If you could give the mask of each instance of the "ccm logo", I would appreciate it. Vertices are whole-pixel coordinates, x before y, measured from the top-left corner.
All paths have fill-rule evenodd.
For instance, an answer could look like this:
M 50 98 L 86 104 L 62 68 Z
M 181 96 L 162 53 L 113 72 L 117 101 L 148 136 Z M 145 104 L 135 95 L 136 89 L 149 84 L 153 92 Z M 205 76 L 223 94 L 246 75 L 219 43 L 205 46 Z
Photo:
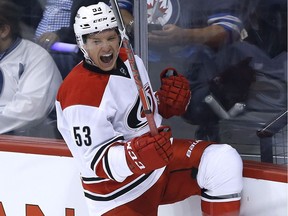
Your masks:
M 141 170 L 146 168 L 143 163 L 139 161 L 137 156 L 134 152 L 131 146 L 131 142 L 127 142 L 127 151 L 131 159 L 132 159 L 139 169 L 141 169 Z

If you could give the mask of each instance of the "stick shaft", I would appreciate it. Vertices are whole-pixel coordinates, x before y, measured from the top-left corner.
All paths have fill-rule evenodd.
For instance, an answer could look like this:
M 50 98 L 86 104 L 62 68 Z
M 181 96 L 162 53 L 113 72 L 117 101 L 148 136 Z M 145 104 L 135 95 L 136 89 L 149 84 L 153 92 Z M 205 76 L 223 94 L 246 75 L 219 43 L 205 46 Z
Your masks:
M 119 31 L 120 31 L 122 42 L 125 49 L 127 53 L 129 63 L 132 70 L 133 75 L 139 94 L 140 99 L 142 103 L 144 112 L 150 129 L 151 134 L 154 135 L 158 134 L 158 132 L 154 118 L 154 116 L 147 98 L 140 75 L 136 62 L 133 49 L 128 36 L 127 36 L 125 27 L 120 11 L 117 1 L 118 0 L 111 0 L 112 9 L 113 9 L 117 22 Z

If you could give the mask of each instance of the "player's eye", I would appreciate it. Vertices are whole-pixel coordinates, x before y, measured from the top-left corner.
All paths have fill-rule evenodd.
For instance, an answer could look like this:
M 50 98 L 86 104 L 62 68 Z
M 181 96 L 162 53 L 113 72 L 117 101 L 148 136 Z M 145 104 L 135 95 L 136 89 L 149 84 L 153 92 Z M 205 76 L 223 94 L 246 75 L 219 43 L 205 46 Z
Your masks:
M 113 41 L 118 37 L 112 36 L 108 38 L 108 41 Z
M 94 42 L 93 40 L 94 44 L 98 45 L 102 43 L 101 42 L 100 40 L 94 40 Z

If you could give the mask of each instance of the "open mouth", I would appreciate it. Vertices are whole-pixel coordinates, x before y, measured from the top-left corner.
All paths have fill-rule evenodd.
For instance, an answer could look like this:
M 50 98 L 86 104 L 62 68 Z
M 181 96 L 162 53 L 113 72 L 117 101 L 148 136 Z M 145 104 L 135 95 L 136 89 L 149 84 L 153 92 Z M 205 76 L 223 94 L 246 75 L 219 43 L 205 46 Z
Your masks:
M 100 56 L 100 60 L 104 63 L 109 63 L 113 58 L 113 54 L 111 53 L 112 54 L 108 54 Z

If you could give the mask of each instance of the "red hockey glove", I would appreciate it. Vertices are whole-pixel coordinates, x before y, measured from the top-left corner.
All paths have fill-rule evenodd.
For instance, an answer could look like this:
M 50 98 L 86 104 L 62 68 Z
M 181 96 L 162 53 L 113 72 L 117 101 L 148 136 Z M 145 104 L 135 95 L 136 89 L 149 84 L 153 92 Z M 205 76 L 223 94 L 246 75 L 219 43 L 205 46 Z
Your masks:
M 164 126 L 158 128 L 158 134 L 153 137 L 150 133 L 146 133 L 141 136 L 135 138 L 128 142 L 124 144 L 127 164 L 132 172 L 138 174 L 148 173 L 156 169 L 163 167 L 168 164 L 171 160 L 173 156 L 172 145 L 170 139 L 172 135 L 170 127 Z
M 190 101 L 191 93 L 189 83 L 187 79 L 182 75 L 178 73 L 174 68 L 168 68 L 161 72 L 160 78 L 161 80 L 161 85 L 160 90 L 157 91 L 156 96 L 158 100 L 158 105 L 159 113 L 165 118 L 169 118 L 175 115 L 181 115 L 185 112 Z M 169 76 L 167 72 L 171 72 L 172 70 L 173 74 Z

